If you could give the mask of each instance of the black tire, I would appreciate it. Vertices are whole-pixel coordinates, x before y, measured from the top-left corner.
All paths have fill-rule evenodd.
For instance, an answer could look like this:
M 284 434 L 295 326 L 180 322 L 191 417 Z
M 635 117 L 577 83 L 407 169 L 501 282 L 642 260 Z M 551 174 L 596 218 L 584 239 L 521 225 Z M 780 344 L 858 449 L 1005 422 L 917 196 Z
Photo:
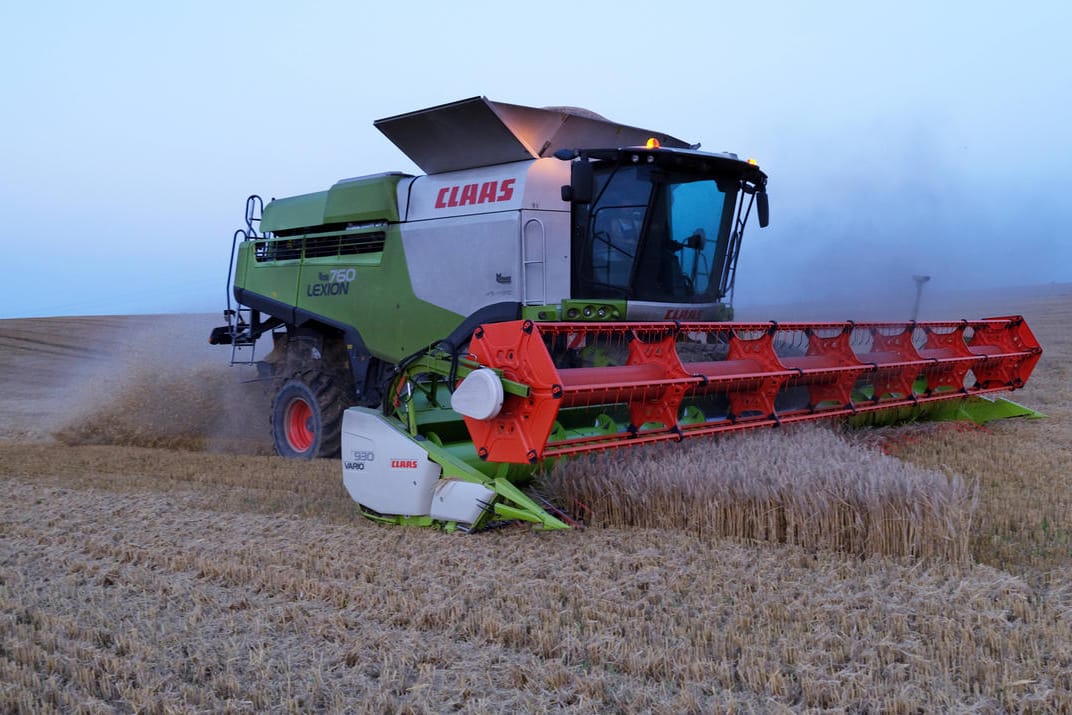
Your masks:
M 283 382 L 274 398 L 271 413 L 272 434 L 276 453 L 285 457 L 301 459 L 312 459 L 320 457 L 335 457 L 339 455 L 343 414 L 351 399 L 344 389 L 328 374 L 316 372 L 306 372 Z

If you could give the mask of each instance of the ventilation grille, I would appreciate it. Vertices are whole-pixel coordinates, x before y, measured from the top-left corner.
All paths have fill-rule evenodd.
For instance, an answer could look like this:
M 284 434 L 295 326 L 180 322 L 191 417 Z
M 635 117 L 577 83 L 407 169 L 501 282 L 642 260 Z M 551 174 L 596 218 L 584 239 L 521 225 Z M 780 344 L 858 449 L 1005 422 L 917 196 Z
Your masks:
M 383 252 L 386 236 L 384 231 L 369 233 L 321 236 L 310 236 L 303 238 L 284 237 L 255 241 L 255 254 L 257 262 L 261 262 L 357 255 Z

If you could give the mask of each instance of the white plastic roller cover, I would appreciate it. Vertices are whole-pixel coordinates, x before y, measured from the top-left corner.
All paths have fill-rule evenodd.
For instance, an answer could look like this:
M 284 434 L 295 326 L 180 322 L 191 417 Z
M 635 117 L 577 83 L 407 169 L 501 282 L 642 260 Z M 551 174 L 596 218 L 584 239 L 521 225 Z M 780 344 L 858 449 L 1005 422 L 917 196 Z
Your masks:
M 451 397 L 451 406 L 453 410 L 467 417 L 480 420 L 490 419 L 498 415 L 503 404 L 504 394 L 502 383 L 495 371 L 489 368 L 479 368 L 469 374 L 455 390 Z

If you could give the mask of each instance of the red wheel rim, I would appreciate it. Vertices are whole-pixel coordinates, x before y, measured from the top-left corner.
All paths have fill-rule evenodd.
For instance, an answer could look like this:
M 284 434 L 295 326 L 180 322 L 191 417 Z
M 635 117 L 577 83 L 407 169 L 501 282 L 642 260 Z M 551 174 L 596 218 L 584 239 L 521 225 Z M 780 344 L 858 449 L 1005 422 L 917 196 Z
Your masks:
M 287 407 L 284 421 L 286 438 L 291 448 L 300 453 L 308 451 L 312 445 L 316 435 L 309 427 L 309 422 L 312 416 L 312 409 L 304 399 L 294 398 Z

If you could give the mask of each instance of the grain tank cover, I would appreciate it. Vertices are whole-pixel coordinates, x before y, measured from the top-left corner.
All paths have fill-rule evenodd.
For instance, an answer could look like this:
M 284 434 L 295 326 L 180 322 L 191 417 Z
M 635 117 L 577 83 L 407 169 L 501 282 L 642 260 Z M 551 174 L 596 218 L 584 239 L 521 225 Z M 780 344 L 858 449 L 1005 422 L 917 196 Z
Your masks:
M 427 174 L 431 174 L 547 157 L 559 149 L 590 148 L 613 148 L 643 145 L 653 136 L 666 148 L 689 148 L 688 143 L 663 133 L 619 124 L 583 109 L 568 107 L 535 108 L 490 101 L 483 96 L 464 100 L 377 120 L 374 125 Z

